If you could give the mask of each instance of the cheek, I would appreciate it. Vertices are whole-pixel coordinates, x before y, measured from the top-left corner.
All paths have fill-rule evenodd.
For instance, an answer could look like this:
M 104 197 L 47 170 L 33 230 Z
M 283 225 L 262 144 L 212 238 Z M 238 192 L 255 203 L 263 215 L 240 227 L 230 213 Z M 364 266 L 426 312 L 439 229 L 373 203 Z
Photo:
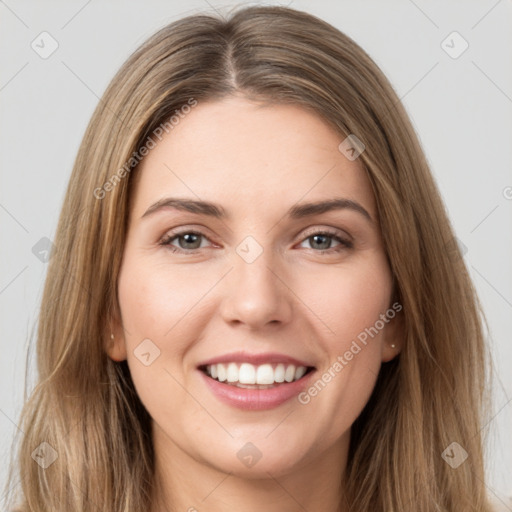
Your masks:
M 195 276 L 193 271 L 177 267 L 171 269 L 161 264 L 155 264 L 149 261 L 138 261 L 133 258 L 125 261 L 119 277 L 119 297 L 124 326 L 131 337 L 152 337 L 162 343 L 166 340 L 173 339 L 173 347 L 180 338 L 177 334 L 186 324 L 191 325 L 190 319 L 194 316 L 194 308 L 212 285 L 207 275 Z
M 351 342 L 359 337 L 364 340 L 365 335 L 370 339 L 377 339 L 380 335 L 380 331 L 375 335 L 372 329 L 389 307 L 392 281 L 388 265 L 384 258 L 374 258 L 368 261 L 362 260 L 360 264 L 334 269 L 328 274 L 317 274 L 314 279 L 304 283 L 304 290 L 302 295 L 306 304 L 321 322 L 322 330 L 327 334 L 321 338 L 329 345 L 324 348 L 332 355 L 333 351 L 341 354 L 350 347 Z M 369 337 L 368 331 L 372 332 L 373 337 Z
M 138 395 L 151 416 L 162 418 L 162 422 L 169 421 L 175 411 L 182 407 L 186 397 L 180 384 L 184 382 L 186 371 L 185 362 L 187 351 L 197 337 L 198 325 L 194 320 L 195 308 L 191 309 L 204 293 L 188 279 L 188 275 L 182 272 L 170 272 L 161 267 L 130 255 L 124 261 L 119 277 L 118 294 L 125 336 L 128 366 Z
M 165 388 L 168 392 L 174 381 L 171 375 L 181 382 L 183 371 L 179 363 L 183 361 L 183 356 L 193 335 L 190 331 L 191 323 L 183 321 L 186 317 L 192 299 L 191 286 L 187 287 L 177 279 L 165 273 L 150 262 L 138 259 L 131 254 L 125 259 L 120 273 L 118 290 L 120 307 L 124 331 L 128 365 L 139 396 L 147 404 L 159 399 L 159 395 Z M 188 331 L 183 329 L 188 325 Z
M 347 430 L 366 404 L 373 390 L 381 363 L 381 339 L 387 324 L 381 320 L 381 315 L 385 315 L 388 310 L 392 284 L 389 268 L 384 257 L 375 257 L 359 264 L 337 269 L 329 278 L 318 276 L 317 286 L 309 291 L 313 311 L 318 312 L 324 326 L 328 327 L 327 334 L 318 337 L 327 355 L 327 359 L 320 370 L 317 379 L 299 399 L 313 413 L 332 419 L 332 427 L 326 435 L 334 438 L 341 432 Z M 344 413 L 338 414 L 341 409 Z
M 126 255 L 119 277 L 118 293 L 122 319 L 124 328 L 128 363 L 137 392 L 147 407 L 151 410 L 151 405 L 159 402 L 169 404 L 169 393 L 173 396 L 172 406 L 178 407 L 184 397 L 180 383 L 186 385 L 195 362 L 190 358 L 190 350 L 201 336 L 212 314 L 205 314 L 205 308 L 209 308 L 208 291 L 213 288 L 220 278 L 200 270 L 199 266 L 169 265 L 169 263 L 156 262 L 139 255 L 135 249 Z

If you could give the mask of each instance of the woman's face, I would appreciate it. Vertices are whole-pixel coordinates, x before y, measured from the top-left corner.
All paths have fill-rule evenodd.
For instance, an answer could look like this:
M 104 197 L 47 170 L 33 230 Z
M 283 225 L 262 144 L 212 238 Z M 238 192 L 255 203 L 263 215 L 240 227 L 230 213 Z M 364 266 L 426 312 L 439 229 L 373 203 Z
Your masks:
M 371 185 L 355 152 L 338 149 L 343 139 L 320 118 L 296 106 L 261 106 L 236 96 L 221 101 L 198 103 L 151 149 L 139 167 L 130 214 L 129 228 L 118 285 L 120 316 L 109 355 L 115 360 L 127 359 L 137 393 L 152 418 L 156 453 L 180 454 L 225 472 L 250 475 L 282 474 L 312 463 L 322 455 L 338 461 L 346 455 L 351 425 L 362 410 L 373 389 L 381 363 L 397 355 L 395 310 L 391 306 L 392 278 L 383 248 Z M 305 206 L 340 199 L 337 208 Z

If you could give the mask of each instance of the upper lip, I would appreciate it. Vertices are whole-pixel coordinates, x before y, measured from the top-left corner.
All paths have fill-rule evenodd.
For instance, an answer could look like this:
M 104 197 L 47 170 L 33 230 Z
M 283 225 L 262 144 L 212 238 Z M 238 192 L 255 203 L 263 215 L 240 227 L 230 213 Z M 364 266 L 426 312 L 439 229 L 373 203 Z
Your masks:
M 198 367 L 206 366 L 221 363 L 237 362 L 240 363 L 246 362 L 255 365 L 261 365 L 267 363 L 275 363 L 292 364 L 296 366 L 313 367 L 313 365 L 284 354 L 274 353 L 265 353 L 253 354 L 239 351 L 228 354 L 221 355 L 207 360 L 200 363 Z

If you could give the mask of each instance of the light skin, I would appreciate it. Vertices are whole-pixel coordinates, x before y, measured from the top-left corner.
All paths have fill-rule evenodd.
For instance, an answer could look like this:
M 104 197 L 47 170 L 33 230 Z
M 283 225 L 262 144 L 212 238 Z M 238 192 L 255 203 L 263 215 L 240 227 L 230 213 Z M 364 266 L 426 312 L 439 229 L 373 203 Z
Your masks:
M 137 393 L 152 418 L 158 487 L 152 512 L 198 510 L 251 512 L 262 511 L 343 510 L 341 483 L 347 459 L 351 425 L 367 403 L 382 363 L 394 358 L 400 350 L 398 317 L 391 321 L 306 405 L 294 398 L 274 408 L 261 411 L 245 411 L 219 401 L 205 385 L 196 367 L 201 361 L 241 349 L 254 353 L 277 352 L 310 362 L 320 378 L 359 335 L 391 307 L 392 277 L 383 246 L 372 188 L 359 159 L 351 161 L 337 149 L 344 138 L 314 114 L 294 105 L 263 106 L 238 96 L 212 102 L 200 102 L 148 153 L 137 171 L 127 237 L 118 284 L 120 317 L 113 320 L 114 341 L 108 346 L 108 356 L 117 361 L 127 359 Z M 143 216 L 152 205 L 168 197 L 208 201 L 218 204 L 228 213 L 225 219 L 165 207 Z M 372 220 L 354 209 L 344 208 L 295 219 L 286 216 L 292 206 L 336 198 L 350 199 L 366 209 Z M 250 235 L 263 252 L 250 264 L 237 253 L 237 247 Z M 136 347 L 148 338 L 161 352 L 147 367 L 137 358 Z M 242 464 L 236 453 L 250 441 L 262 455 L 252 468 Z M 194 230 L 204 236 L 182 236 Z M 170 245 L 160 245 L 165 236 Z

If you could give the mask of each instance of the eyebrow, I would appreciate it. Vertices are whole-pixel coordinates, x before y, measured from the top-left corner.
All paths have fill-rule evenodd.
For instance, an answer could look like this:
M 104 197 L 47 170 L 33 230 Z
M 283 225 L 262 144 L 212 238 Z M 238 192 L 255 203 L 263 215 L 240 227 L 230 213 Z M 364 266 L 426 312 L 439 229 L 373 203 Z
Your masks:
M 290 218 L 295 220 L 331 211 L 346 209 L 358 213 L 371 223 L 373 223 L 373 219 L 366 209 L 359 203 L 353 200 L 344 198 L 335 198 L 327 200 L 298 204 L 291 207 L 286 214 Z M 170 209 L 175 209 L 212 217 L 220 219 L 224 219 L 228 217 L 227 213 L 222 206 L 211 202 L 199 200 L 175 198 L 169 197 L 160 200 L 149 207 L 141 218 L 147 217 L 159 211 Z

